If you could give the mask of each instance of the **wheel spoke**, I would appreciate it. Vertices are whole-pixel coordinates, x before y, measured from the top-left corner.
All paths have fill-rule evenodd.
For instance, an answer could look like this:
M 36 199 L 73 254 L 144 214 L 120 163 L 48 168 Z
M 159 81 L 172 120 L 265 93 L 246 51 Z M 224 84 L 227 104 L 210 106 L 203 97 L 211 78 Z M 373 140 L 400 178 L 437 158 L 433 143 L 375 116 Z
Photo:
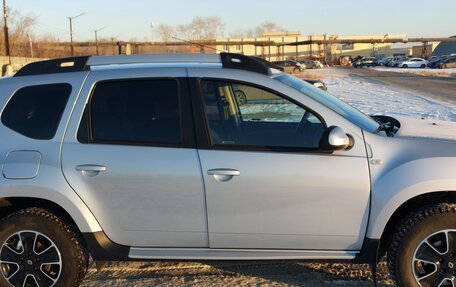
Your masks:
M 26 272 L 24 270 L 20 269 L 18 269 L 18 271 L 12 275 L 10 277 L 6 278 L 9 283 L 14 286 L 23 286 L 25 281 Z
M 0 262 L 4 262 L 4 261 L 8 262 L 12 262 L 19 263 L 20 261 L 21 255 L 11 247 L 7 245 L 4 245 L 4 248 L 2 248 L 0 256 Z
M 41 286 L 51 286 L 55 283 L 58 278 L 58 274 L 60 271 L 60 266 L 57 274 L 53 274 L 53 278 L 41 269 L 41 272 L 37 272 L 36 275 L 36 277 Z
M 445 275 L 446 274 L 442 274 L 436 270 L 436 271 L 422 278 L 418 279 L 419 283 L 423 286 L 421 287 L 436 287 L 441 286 L 442 283 L 447 279 Z
M 29 255 L 34 250 L 34 246 L 37 235 L 37 233 L 27 231 L 20 233 L 20 235 L 24 251 L 27 254 L 25 255 Z
M 24 281 L 23 286 L 24 287 L 40 287 L 40 285 L 37 280 L 35 276 L 31 274 L 27 275 Z M 51 286 L 49 285 L 41 285 L 44 286 Z
M 448 248 L 448 252 L 452 253 L 456 253 L 456 232 L 454 231 L 450 231 L 446 233 L 447 243 Z
M 52 246 L 42 253 L 40 255 L 41 264 L 49 264 L 59 262 L 60 255 L 58 251 L 55 246 Z
M 423 242 L 421 245 L 418 249 L 415 256 L 416 259 L 422 261 L 429 263 L 436 264 L 438 260 L 438 259 L 441 255 L 438 251 L 427 242 Z

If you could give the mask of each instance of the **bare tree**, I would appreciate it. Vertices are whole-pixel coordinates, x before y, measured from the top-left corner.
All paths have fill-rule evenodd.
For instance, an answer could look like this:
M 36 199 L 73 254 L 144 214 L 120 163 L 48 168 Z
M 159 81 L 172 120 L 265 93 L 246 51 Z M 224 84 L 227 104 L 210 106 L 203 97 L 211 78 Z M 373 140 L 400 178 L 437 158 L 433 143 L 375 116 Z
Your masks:
M 224 33 L 224 25 L 219 17 L 196 17 L 188 24 L 180 25 L 175 28 L 175 32 L 177 33 L 179 37 L 189 40 L 193 40 L 214 39 L 218 37 L 222 37 Z
M 175 28 L 169 25 L 163 24 L 162 24 L 157 27 L 157 31 L 160 37 L 161 41 L 165 42 L 170 41 L 173 36 L 174 34 L 175 36 Z
M 276 32 L 280 32 L 285 30 L 284 28 L 277 24 L 273 22 L 264 22 L 255 28 L 254 32 L 257 37 L 259 37 L 263 36 L 263 34 L 267 33 Z
M 30 54 L 29 42 L 32 35 L 31 29 L 36 22 L 36 17 L 32 15 L 23 15 L 15 10 L 8 9 L 8 14 L 10 46 L 10 51 L 13 56 L 17 55 L 21 55 L 21 56 Z M 4 44 L 4 37 L 3 32 L 0 40 L 2 47 Z M 0 22 L 0 25 L 3 26 L 3 18 Z

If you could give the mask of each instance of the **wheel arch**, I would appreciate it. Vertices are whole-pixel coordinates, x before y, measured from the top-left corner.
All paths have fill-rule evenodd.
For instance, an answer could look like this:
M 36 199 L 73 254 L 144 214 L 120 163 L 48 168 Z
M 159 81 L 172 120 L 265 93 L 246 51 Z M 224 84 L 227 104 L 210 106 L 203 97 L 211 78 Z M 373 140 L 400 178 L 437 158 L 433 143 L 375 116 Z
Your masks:
M 433 205 L 443 203 L 456 203 L 456 191 L 440 191 L 436 192 L 431 192 L 418 195 L 403 202 L 394 212 L 386 223 L 380 238 L 379 255 L 378 259 L 385 255 L 387 248 L 392 242 L 392 240 L 397 228 L 401 225 L 401 222 L 407 218 L 407 215 L 411 214 L 413 211 L 418 209 L 427 205 Z
M 102 230 L 98 223 L 88 209 L 86 210 L 79 210 L 75 205 L 70 202 L 62 202 L 62 200 L 50 200 L 46 198 L 27 196 L 7 196 L 5 197 L 0 197 L 0 220 L 15 212 L 26 208 L 35 207 L 43 208 L 55 213 L 60 216 L 64 217 L 67 222 L 72 224 L 82 233 L 93 232 L 97 232 Z

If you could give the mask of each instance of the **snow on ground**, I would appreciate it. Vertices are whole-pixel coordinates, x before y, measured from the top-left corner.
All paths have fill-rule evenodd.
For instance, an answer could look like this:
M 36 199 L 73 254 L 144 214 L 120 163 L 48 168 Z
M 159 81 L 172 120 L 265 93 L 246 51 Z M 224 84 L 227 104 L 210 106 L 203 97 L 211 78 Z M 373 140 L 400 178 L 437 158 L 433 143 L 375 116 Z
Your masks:
M 419 94 L 415 92 L 411 92 L 403 89 L 388 85 L 379 81 L 367 79 L 358 75 L 352 70 L 346 69 L 328 68 L 317 72 L 320 77 L 324 80 L 328 88 L 328 92 L 338 97 L 358 109 L 367 114 L 375 114 L 382 115 L 387 114 L 393 116 L 410 116 L 416 118 L 434 119 L 448 121 L 456 121 L 456 106 L 438 101 Z
M 368 70 L 369 69 L 388 72 L 405 73 L 409 73 L 427 76 L 451 77 L 456 77 L 456 68 L 439 69 L 435 69 L 425 68 L 426 69 L 418 68 L 398 68 L 386 67 L 380 66 L 382 67 L 368 67 Z

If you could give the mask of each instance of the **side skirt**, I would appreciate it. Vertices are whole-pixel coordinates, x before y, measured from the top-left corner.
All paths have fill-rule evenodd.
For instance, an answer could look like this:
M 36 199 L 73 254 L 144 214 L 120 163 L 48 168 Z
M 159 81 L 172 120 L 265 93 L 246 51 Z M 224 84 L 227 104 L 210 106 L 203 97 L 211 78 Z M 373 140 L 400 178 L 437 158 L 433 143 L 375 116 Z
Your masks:
M 361 251 L 300 250 L 269 250 L 247 249 L 220 249 L 198 248 L 146 248 L 132 247 L 116 244 L 109 239 L 103 231 L 92 233 L 84 233 L 83 235 L 92 256 L 95 261 L 137 261 L 160 260 L 267 260 L 295 260 L 315 262 L 338 262 L 368 264 L 374 265 L 377 261 L 377 252 L 380 241 L 366 238 Z

